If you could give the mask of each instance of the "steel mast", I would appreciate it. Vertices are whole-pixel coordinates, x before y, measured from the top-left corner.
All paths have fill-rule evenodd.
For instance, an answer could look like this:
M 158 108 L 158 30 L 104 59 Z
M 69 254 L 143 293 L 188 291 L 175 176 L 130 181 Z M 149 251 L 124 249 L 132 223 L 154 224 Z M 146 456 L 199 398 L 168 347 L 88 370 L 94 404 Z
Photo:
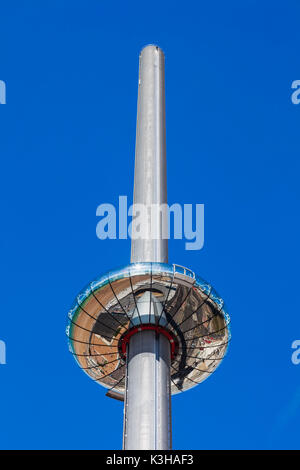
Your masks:
M 108 389 L 106 396 L 124 401 L 124 420 L 123 449 L 171 450 L 171 395 L 190 389 L 210 377 L 225 356 L 231 339 L 230 320 L 224 301 L 208 283 L 190 269 L 176 264 L 168 265 L 168 232 L 169 212 L 167 207 L 164 66 L 164 53 L 157 47 L 152 45 L 144 48 L 140 54 L 133 213 L 131 255 L 131 264 L 112 270 L 91 281 L 75 298 L 69 310 L 66 330 L 69 350 L 82 370 L 95 382 Z M 82 409 L 91 401 L 88 391 L 81 403 Z M 148 218 L 151 213 L 151 224 Z
M 146 330 L 133 335 L 128 344 L 125 402 L 124 407 L 124 426 L 123 449 L 171 449 L 170 343 L 166 337 L 153 331 Z M 166 165 L 165 99 L 164 54 L 160 48 L 154 45 L 144 47 L 140 54 L 135 164 L 134 187 L 134 207 L 142 203 L 149 211 L 152 205 L 160 206 L 167 203 Z M 160 210 L 152 214 L 151 224 L 143 224 L 144 233 L 142 239 L 132 239 L 131 248 L 131 263 L 146 262 L 168 263 L 168 240 L 163 238 L 163 227 Z M 153 295 L 150 291 L 142 297 L 138 306 L 139 310 L 145 309 L 153 312 L 158 306 Z M 151 231 L 154 223 L 158 231 L 154 240 Z M 133 219 L 133 230 L 136 223 Z

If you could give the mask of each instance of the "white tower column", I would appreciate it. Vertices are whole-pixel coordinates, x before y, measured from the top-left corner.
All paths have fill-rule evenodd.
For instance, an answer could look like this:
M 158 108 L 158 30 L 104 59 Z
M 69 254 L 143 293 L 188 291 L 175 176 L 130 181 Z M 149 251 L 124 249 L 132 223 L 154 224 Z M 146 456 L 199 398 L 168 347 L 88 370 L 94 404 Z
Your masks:
M 126 382 L 125 418 L 124 435 L 124 449 L 129 450 L 136 449 L 157 449 L 171 449 L 171 412 L 170 389 L 170 342 L 163 334 L 157 335 L 155 331 L 149 331 L 145 330 L 132 336 L 128 348 L 128 358 Z
M 145 330 L 132 335 L 128 345 L 125 401 L 124 408 L 124 426 L 123 449 L 156 449 L 165 450 L 171 449 L 171 408 L 170 375 L 170 343 L 167 337 L 154 331 Z M 137 122 L 134 191 L 134 205 L 141 204 L 149 208 L 154 204 L 167 204 L 166 167 L 165 108 L 164 53 L 157 46 L 148 46 L 140 54 Z M 160 212 L 156 211 L 156 220 L 151 219 L 151 224 L 145 224 L 143 239 L 133 239 L 131 246 L 131 262 L 168 262 L 168 244 L 167 239 L 163 239 L 163 232 L 164 228 L 160 221 Z M 154 240 L 151 233 L 151 227 L 154 223 L 158 229 L 157 236 Z M 149 312 L 150 308 L 151 296 L 149 296 Z
M 164 53 L 156 46 L 147 46 L 140 52 L 137 120 L 134 187 L 134 205 L 143 204 L 149 212 L 152 204 L 161 205 L 167 203 L 166 158 L 165 102 Z M 143 239 L 132 240 L 131 249 L 131 262 L 168 262 L 168 240 L 163 238 L 163 227 L 161 222 L 158 210 L 151 219 L 151 224 L 143 223 Z M 158 228 L 156 240 L 152 237 L 151 230 L 154 225 Z M 135 229 L 135 223 L 133 219 L 133 229 Z

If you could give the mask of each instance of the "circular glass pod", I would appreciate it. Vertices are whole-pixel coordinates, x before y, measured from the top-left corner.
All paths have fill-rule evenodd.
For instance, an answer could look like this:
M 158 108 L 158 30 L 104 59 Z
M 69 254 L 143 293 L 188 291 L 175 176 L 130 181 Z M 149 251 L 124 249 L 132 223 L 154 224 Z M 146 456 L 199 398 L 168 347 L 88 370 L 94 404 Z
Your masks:
M 105 274 L 89 284 L 77 297 L 68 315 L 67 335 L 69 339 L 69 348 L 81 368 L 93 379 L 111 391 L 111 395 L 124 395 L 126 362 L 124 342 L 135 330 L 153 328 L 170 338 L 171 356 L 171 390 L 172 394 L 189 389 L 200 383 L 212 374 L 225 356 L 230 339 L 230 320 L 222 300 L 211 286 L 188 269 L 180 266 L 149 262 L 132 264 Z M 147 297 L 151 295 L 151 303 Z

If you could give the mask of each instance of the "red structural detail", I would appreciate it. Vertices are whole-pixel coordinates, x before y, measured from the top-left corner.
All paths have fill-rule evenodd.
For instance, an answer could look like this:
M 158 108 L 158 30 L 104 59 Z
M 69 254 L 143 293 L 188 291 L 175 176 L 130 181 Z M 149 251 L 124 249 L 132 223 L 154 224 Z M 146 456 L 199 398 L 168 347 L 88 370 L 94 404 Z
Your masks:
M 177 343 L 175 338 L 169 331 L 162 327 L 157 325 L 149 324 L 141 324 L 135 327 L 134 327 L 127 332 L 121 339 L 121 350 L 124 357 L 126 357 L 126 353 L 127 345 L 128 344 L 131 337 L 135 334 L 142 331 L 146 330 L 150 330 L 154 331 L 158 334 L 162 334 L 169 339 L 169 340 L 171 347 L 171 359 L 174 359 L 175 356 Z

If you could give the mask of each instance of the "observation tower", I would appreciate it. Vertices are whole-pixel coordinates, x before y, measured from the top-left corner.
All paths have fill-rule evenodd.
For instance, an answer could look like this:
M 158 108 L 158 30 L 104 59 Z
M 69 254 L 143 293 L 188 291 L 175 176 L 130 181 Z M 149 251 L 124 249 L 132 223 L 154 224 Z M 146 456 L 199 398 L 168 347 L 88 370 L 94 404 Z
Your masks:
M 168 450 L 172 447 L 171 413 L 171 395 L 183 392 L 199 384 L 212 374 L 225 356 L 230 339 L 229 318 L 223 301 L 212 287 L 190 269 L 176 264 L 168 264 L 168 242 L 164 235 L 165 221 L 161 221 L 160 211 L 155 211 L 150 224 L 143 220 L 143 237 L 131 239 L 131 263 L 124 267 L 108 272 L 90 283 L 77 297 L 68 315 L 67 333 L 70 351 L 80 367 L 92 379 L 108 389 L 107 396 L 124 401 L 123 450 L 137 449 Z M 144 48 L 140 54 L 134 185 L 134 208 L 141 204 L 149 210 L 153 205 L 160 206 L 167 203 L 166 164 L 164 54 L 159 47 L 151 45 Z M 133 219 L 133 229 L 138 232 L 137 219 Z M 153 224 L 157 231 L 153 238 Z

